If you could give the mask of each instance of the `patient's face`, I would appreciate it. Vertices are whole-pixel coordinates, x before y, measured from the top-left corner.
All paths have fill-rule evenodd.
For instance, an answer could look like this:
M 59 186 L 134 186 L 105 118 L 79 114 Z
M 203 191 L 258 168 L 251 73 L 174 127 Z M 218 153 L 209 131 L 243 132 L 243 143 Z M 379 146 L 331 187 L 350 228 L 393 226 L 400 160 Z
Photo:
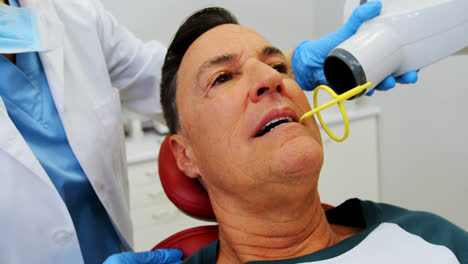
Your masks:
M 318 175 L 323 161 L 323 154 L 320 134 L 314 118 L 310 118 L 303 124 L 298 123 L 300 116 L 311 109 L 303 92 L 292 77 L 292 70 L 288 67 L 284 55 L 260 35 L 249 28 L 237 25 L 228 24 L 216 27 L 205 33 L 194 42 L 187 51 L 182 61 L 178 74 L 177 99 L 181 128 L 179 133 L 187 140 L 193 159 L 208 190 L 239 193 L 250 190 L 260 184 L 264 187 L 286 182 L 296 181 L 304 175 Z

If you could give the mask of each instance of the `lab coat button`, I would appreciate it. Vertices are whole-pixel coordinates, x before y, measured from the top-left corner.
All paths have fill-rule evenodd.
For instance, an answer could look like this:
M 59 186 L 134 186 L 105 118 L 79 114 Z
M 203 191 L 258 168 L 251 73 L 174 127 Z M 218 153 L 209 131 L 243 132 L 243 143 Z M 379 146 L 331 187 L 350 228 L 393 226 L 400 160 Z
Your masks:
M 54 241 L 58 244 L 65 244 L 69 242 L 73 239 L 74 235 L 73 233 L 65 230 L 59 230 L 61 231 L 56 231 L 53 235 L 53 237 Z

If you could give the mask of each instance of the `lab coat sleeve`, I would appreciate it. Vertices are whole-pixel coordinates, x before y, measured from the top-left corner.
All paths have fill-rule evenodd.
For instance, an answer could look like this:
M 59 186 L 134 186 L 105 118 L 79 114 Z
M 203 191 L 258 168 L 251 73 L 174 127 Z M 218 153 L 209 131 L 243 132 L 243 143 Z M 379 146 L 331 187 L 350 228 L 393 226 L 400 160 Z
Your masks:
M 123 106 L 131 110 L 144 114 L 150 115 L 161 113 L 160 96 L 160 88 L 161 70 L 166 52 L 166 47 L 158 41 L 150 41 L 145 43 L 138 39 L 130 32 L 126 28 L 119 24 L 109 12 L 105 10 L 100 1 L 94 1 L 96 6 L 97 14 L 97 29 L 113 87 L 120 89 L 120 96 Z

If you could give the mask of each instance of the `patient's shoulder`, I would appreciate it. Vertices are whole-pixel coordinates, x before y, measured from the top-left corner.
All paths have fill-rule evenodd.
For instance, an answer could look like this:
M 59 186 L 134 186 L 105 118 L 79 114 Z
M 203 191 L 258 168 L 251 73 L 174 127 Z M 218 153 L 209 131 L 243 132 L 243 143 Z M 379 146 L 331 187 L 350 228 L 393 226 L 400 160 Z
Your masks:
M 195 253 L 191 256 L 182 262 L 184 264 L 209 264 L 211 263 L 216 264 L 217 257 L 218 253 L 219 240 L 217 240 L 202 248 Z

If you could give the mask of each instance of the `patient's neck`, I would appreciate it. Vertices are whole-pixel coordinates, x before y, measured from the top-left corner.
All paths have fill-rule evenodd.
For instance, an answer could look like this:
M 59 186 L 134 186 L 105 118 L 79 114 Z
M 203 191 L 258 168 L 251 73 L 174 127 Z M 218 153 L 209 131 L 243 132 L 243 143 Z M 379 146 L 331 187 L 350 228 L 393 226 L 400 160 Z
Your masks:
M 257 214 L 233 215 L 231 210 L 214 205 L 219 224 L 220 240 L 220 245 L 218 257 L 218 263 L 243 263 L 255 260 L 268 260 L 292 258 L 306 255 L 333 245 L 359 231 L 345 228 L 337 228 L 329 224 L 322 208 L 318 194 L 314 192 L 309 199 L 305 199 L 302 203 L 278 204 L 278 210 L 271 210 L 270 214 L 262 212 Z

